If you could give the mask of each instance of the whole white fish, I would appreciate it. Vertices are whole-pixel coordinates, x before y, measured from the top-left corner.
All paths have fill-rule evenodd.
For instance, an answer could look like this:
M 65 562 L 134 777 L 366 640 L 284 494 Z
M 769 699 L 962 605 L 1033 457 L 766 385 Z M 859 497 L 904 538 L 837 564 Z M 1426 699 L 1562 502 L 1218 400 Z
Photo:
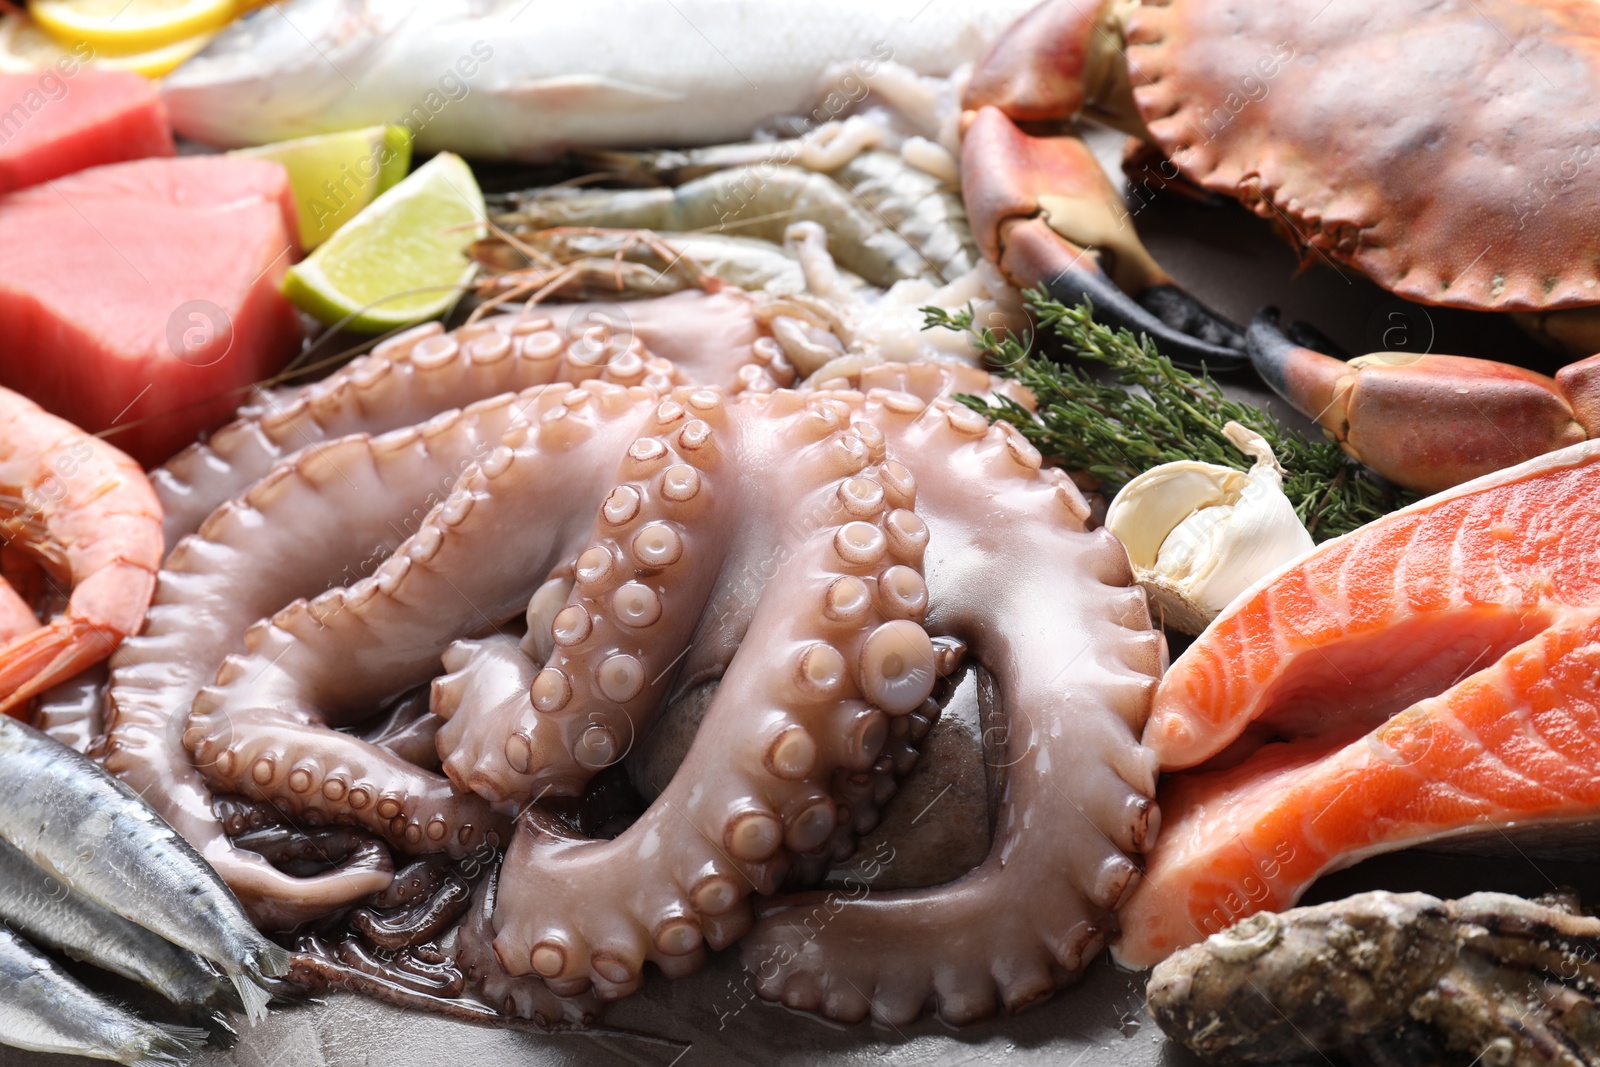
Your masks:
M 980 56 L 987 43 L 1037 0 L 500 0 L 292 0 L 260 9 L 231 27 L 164 81 L 163 92 L 174 126 L 184 136 L 218 146 L 250 145 L 383 123 L 406 124 L 424 151 L 449 150 L 480 159 L 540 159 L 572 146 L 699 145 L 746 139 L 764 119 L 801 112 L 825 122 L 865 92 L 879 66 L 891 60 L 923 75 L 943 76 Z M 831 99 L 818 94 L 831 85 L 839 87 Z

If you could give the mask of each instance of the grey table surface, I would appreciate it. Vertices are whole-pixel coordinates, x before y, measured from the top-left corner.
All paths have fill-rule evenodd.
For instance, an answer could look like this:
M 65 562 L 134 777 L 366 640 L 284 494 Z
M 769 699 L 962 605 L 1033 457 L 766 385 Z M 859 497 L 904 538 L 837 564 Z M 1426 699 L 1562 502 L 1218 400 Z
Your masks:
M 905 1067 L 960 1067 L 993 1064 L 1129 1067 L 1194 1065 L 1197 1061 L 1162 1037 L 1143 1010 L 1144 975 L 1120 971 L 1104 958 L 1094 963 L 1079 986 L 1028 1012 L 956 1031 L 927 1019 L 907 1028 L 837 1027 L 759 1001 L 737 1009 L 741 975 L 734 953 L 728 951 L 699 974 L 672 984 L 655 974 L 637 996 L 610 1009 L 606 1023 L 670 1039 L 673 1045 L 582 1035 L 540 1036 L 486 1029 L 401 1011 L 343 993 L 275 1013 L 228 1051 L 206 1050 L 196 1067 L 512 1067 L 516 1065 L 695 1067 L 732 1064 Z M 1263 221 L 1234 206 L 1204 207 L 1167 195 L 1131 205 L 1133 220 L 1153 253 L 1186 289 L 1242 323 L 1262 304 L 1276 304 L 1288 317 L 1309 320 L 1353 353 L 1388 348 L 1421 348 L 1522 361 L 1547 370 L 1553 363 L 1508 323 L 1489 315 L 1421 308 L 1400 301 L 1358 277 L 1341 274 L 1315 258 L 1301 270 L 1295 254 Z M 1312 890 L 1318 900 L 1368 888 L 1421 889 L 1449 895 L 1489 888 L 1536 894 L 1558 884 L 1576 884 L 1591 899 L 1600 887 L 1600 872 L 1586 866 L 1403 855 L 1376 860 L 1331 877 Z M 1226 389 L 1305 426 L 1246 372 L 1225 381 Z M 96 1061 L 32 1055 L 0 1047 L 0 1067 L 86 1067 Z M 1096 151 L 1115 173 L 1121 135 L 1092 136 Z

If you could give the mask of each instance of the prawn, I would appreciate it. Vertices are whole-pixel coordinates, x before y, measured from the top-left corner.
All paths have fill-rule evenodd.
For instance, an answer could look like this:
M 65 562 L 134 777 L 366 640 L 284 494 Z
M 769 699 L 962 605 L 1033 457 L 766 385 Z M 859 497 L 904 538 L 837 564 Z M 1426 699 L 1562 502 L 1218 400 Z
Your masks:
M 139 465 L 120 450 L 51 414 L 19 394 L 0 388 L 0 540 L 8 560 L 19 556 L 34 564 L 46 589 L 71 590 L 64 610 L 42 626 L 32 614 L 31 600 L 11 584 L 26 569 L 8 565 L 0 582 L 0 711 L 16 715 L 29 699 L 109 656 L 124 638 L 139 630 L 152 597 L 163 548 L 161 505 Z

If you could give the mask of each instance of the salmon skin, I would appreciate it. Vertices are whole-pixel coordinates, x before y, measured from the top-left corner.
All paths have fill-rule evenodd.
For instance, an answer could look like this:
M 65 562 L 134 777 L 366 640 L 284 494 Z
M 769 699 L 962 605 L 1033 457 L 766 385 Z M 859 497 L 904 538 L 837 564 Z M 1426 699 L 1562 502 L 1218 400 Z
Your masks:
M 1158 794 L 1163 829 L 1147 860 L 1146 877 L 1121 914 L 1123 936 L 1114 953 L 1125 966 L 1145 967 L 1256 912 L 1284 910 L 1320 875 L 1376 854 L 1449 838 L 1472 837 L 1505 850 L 1580 836 L 1600 818 L 1600 481 L 1600 441 L 1590 441 L 1463 484 L 1316 548 L 1228 607 L 1172 666 L 1159 689 L 1142 739 L 1169 773 Z

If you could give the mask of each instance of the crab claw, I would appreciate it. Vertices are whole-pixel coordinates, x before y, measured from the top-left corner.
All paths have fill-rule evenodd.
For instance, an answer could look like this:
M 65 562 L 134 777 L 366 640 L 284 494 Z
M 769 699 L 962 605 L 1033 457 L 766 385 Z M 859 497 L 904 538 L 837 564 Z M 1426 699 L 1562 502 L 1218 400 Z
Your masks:
M 1147 335 L 1179 365 L 1225 370 L 1243 366 L 1242 331 L 1179 290 L 1139 242 L 1121 200 L 1088 147 L 1077 137 L 1033 137 L 1023 132 L 999 109 L 985 106 L 974 114 L 963 136 L 962 159 L 964 197 L 972 231 L 981 250 L 1013 284 L 1024 288 L 1042 283 L 1054 298 L 1070 305 L 1090 298 L 1099 321 Z
M 1271 389 L 1323 427 L 1347 454 L 1403 487 L 1431 493 L 1584 440 L 1589 436 L 1555 380 L 1520 367 L 1469 357 L 1380 351 L 1345 362 L 1293 343 L 1278 327 L 1277 309 L 1266 308 L 1256 314 L 1246 337 L 1251 361 Z M 1585 372 L 1580 364 L 1567 369 L 1600 380 L 1600 365 Z M 1589 401 L 1589 419 L 1600 413 L 1600 396 Z
M 1591 439 L 1600 436 L 1600 355 L 1594 355 L 1565 367 L 1557 372 L 1554 380 L 1556 385 L 1571 406 L 1577 421 Z
M 1122 56 L 1120 31 L 1108 24 L 1112 5 L 1104 2 L 1083 4 L 1078 0 L 1045 0 L 1013 23 L 996 39 L 974 71 L 963 92 L 962 109 L 970 111 L 993 105 L 1017 121 L 1065 119 L 1086 109 L 1097 110 L 1101 94 L 1131 104 L 1131 96 L 1115 90 L 1127 88 L 1126 67 Z M 1104 87 L 1110 92 L 1090 94 L 1089 86 Z

